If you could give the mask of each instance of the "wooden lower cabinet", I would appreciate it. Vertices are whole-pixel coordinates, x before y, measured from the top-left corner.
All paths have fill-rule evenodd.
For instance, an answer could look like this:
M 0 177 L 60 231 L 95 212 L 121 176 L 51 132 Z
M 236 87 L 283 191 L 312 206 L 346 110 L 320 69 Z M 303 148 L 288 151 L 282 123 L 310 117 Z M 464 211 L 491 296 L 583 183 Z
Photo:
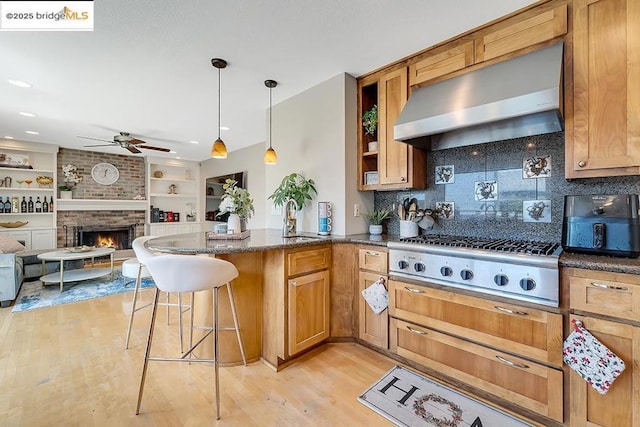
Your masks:
M 508 401 L 560 422 L 563 422 L 563 374 L 561 370 L 549 367 L 427 328 L 398 319 L 392 318 L 390 322 L 390 350 L 401 356 L 416 362 Z
M 378 280 L 382 277 L 386 279 L 386 275 L 382 276 L 376 273 L 364 271 L 359 271 L 359 277 L 358 296 L 359 302 L 359 338 L 373 345 L 384 349 L 388 349 L 388 309 L 376 315 L 362 296 L 362 291 Z
M 559 367 L 562 367 L 562 315 L 516 305 L 497 302 L 427 287 L 411 285 L 391 280 L 389 284 L 390 302 L 390 315 L 454 335 L 460 336 L 482 344 L 498 348 Z
M 626 368 L 611 386 L 607 394 L 602 395 L 597 392 L 572 369 L 570 375 L 570 425 L 575 426 L 602 426 L 631 427 L 640 425 L 640 327 L 584 316 L 571 315 L 571 318 L 582 321 L 584 327 L 609 349 L 625 361 Z
M 400 356 L 405 357 L 438 372 L 556 421 L 563 422 L 562 314 L 470 296 L 426 286 L 414 285 L 390 279 L 389 284 L 390 317 L 389 349 Z
M 329 337 L 329 321 L 330 313 L 329 309 L 330 299 L 329 293 L 330 289 L 330 274 L 328 270 L 305 275 L 288 280 L 288 355 L 294 355 L 312 346 L 321 342 Z

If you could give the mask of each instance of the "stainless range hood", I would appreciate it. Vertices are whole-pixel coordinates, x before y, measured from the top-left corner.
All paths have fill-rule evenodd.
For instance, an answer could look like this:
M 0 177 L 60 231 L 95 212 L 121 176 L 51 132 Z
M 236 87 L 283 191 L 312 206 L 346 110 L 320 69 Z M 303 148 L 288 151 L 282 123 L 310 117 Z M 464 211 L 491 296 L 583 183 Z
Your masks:
M 424 148 L 443 149 L 560 131 L 563 127 L 561 114 L 563 47 L 562 42 L 549 47 L 444 81 L 414 90 L 394 127 L 394 139 Z

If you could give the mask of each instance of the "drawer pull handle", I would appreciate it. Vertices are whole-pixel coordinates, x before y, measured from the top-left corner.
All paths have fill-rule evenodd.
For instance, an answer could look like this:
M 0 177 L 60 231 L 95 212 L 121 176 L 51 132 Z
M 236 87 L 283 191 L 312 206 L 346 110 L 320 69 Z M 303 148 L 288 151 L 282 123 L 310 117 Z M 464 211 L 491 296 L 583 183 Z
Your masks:
M 506 359 L 500 356 L 496 355 L 495 357 L 501 362 L 507 365 L 520 368 L 527 369 L 529 368 L 529 366 L 524 364 L 516 363 Z
M 629 290 L 628 287 L 615 286 L 611 285 L 604 284 L 593 282 L 591 282 L 591 285 L 595 287 L 606 289 L 615 290 L 622 290 L 627 291 Z
M 415 288 L 405 287 L 407 286 L 403 287 L 408 291 L 412 293 L 417 293 L 415 294 L 421 293 L 425 293 L 425 291 L 416 289 Z
M 296 281 L 292 281 L 291 284 L 291 285 L 296 286 L 297 286 L 297 282 Z
M 379 256 L 379 253 L 371 251 L 366 251 L 366 254 L 370 256 Z
M 517 315 L 524 316 L 528 315 L 528 313 L 520 311 L 517 311 L 502 307 L 498 306 L 494 306 L 494 308 L 502 312 L 506 312 L 505 313 Z
M 406 326 L 406 328 L 411 332 L 420 335 L 426 335 L 429 333 L 415 329 L 409 326 Z

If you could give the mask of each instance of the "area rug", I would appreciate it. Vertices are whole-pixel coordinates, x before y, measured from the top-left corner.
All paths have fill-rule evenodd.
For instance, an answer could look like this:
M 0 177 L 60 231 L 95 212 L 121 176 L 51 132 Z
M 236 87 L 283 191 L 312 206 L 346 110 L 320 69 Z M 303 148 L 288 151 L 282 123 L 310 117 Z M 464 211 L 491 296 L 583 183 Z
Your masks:
M 125 280 L 121 273 L 120 267 L 114 267 L 114 281 L 107 275 L 100 278 L 84 281 L 65 283 L 63 292 L 60 292 L 59 285 L 50 284 L 44 287 L 40 281 L 24 282 L 11 312 L 18 312 L 64 304 L 97 298 L 132 291 L 135 286 L 134 279 L 126 278 L 127 287 L 124 286 Z M 154 286 L 153 280 L 149 278 L 144 278 L 141 283 L 141 288 L 146 288 Z
M 395 366 L 371 387 L 358 397 L 359 401 L 368 407 L 398 426 L 479 427 L 491 427 L 532 426 L 508 414 L 399 366 Z

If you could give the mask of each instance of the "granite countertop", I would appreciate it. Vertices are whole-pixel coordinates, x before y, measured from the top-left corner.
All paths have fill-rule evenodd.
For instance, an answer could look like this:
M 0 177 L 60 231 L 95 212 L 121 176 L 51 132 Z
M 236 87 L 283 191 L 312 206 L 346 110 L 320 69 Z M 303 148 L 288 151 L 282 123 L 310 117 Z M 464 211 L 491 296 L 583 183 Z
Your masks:
M 300 233 L 295 237 L 283 238 L 281 229 L 252 229 L 249 237 L 241 240 L 206 240 L 206 232 L 179 234 L 154 238 L 146 241 L 146 247 L 152 250 L 169 253 L 198 254 L 218 254 L 252 252 L 277 249 L 294 248 L 329 243 L 352 243 L 367 244 L 385 247 L 390 239 L 386 236 L 371 236 L 367 234 L 361 234 L 346 236 L 321 236 L 314 233 Z
M 584 269 L 605 271 L 619 273 L 640 274 L 640 258 L 625 258 L 599 255 L 581 254 L 568 252 L 564 251 L 560 256 L 559 265 L 563 267 L 579 268 Z

